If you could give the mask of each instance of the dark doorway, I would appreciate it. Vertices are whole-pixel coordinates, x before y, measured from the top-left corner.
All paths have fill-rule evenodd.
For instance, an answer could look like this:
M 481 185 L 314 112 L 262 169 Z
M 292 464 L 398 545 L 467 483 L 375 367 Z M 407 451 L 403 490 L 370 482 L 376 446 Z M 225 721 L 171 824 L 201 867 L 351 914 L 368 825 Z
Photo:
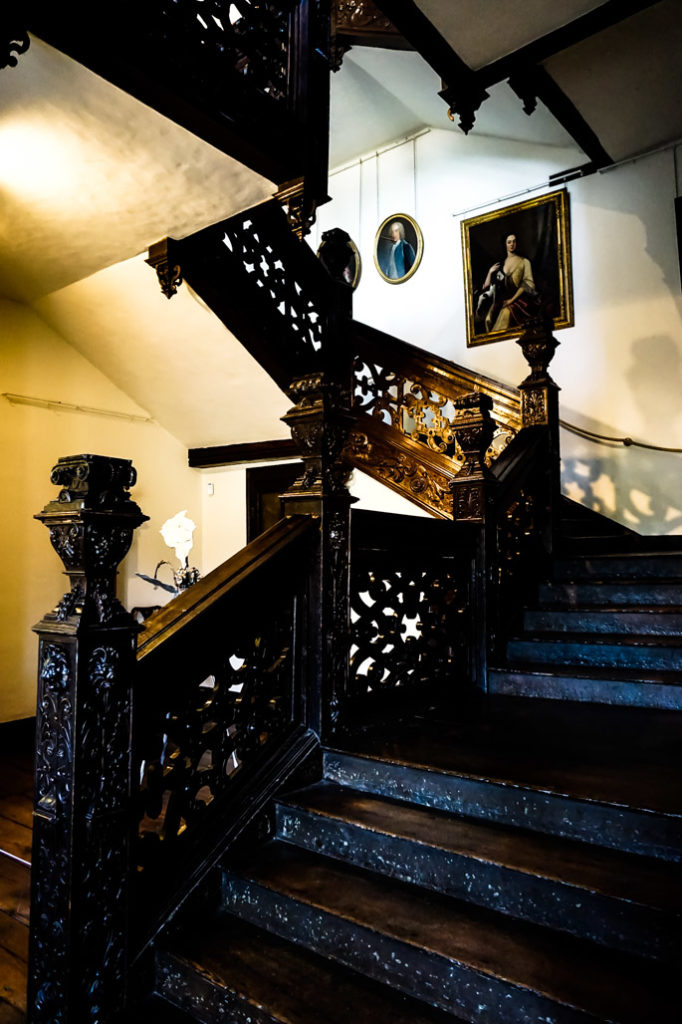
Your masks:
M 280 495 L 286 492 L 303 471 L 303 462 L 279 464 L 246 469 L 247 535 L 247 542 L 251 541 L 282 518 L 283 513 Z

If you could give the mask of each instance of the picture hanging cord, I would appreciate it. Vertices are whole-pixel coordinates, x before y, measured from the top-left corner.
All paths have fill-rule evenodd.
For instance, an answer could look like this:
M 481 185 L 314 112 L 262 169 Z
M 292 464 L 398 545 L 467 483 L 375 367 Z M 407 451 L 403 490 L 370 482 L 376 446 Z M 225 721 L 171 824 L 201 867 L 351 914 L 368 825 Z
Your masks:
M 413 167 L 413 207 L 415 219 L 418 220 L 417 201 L 417 173 L 416 150 L 416 138 L 413 138 L 412 143 Z

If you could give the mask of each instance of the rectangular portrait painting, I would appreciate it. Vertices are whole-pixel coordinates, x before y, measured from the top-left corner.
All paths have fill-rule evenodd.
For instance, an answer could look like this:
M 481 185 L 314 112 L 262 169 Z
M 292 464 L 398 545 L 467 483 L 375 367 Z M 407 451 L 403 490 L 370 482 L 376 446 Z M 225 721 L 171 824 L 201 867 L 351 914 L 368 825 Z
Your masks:
M 573 326 L 573 313 L 568 192 L 564 189 L 464 221 L 461 225 L 464 261 L 467 327 L 467 343 L 469 347 L 520 336 L 528 325 L 539 318 L 552 320 L 555 329 Z

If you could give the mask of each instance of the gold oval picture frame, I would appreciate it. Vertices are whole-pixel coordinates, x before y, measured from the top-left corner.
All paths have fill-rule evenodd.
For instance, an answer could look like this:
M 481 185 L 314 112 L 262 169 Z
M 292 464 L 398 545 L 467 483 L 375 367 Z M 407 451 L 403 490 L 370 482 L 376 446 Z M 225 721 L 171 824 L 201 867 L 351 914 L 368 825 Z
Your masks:
M 403 213 L 395 213 L 384 219 L 376 233 L 374 247 L 374 260 L 376 268 L 383 280 L 390 284 L 400 284 L 410 279 L 419 267 L 423 254 L 424 245 L 422 232 L 417 223 L 412 217 Z

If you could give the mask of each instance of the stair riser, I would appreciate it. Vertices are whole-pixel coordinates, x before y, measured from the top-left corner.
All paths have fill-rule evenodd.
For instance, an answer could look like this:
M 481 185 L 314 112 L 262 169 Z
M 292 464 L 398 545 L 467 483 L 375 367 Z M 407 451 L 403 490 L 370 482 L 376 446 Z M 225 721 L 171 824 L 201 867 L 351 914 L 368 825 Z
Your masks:
M 659 612 L 623 612 L 555 611 L 538 611 L 533 610 L 524 612 L 524 631 L 532 633 L 550 632 L 555 633 L 579 633 L 603 635 L 614 634 L 621 635 L 679 636 L 682 643 L 682 614 Z
M 194 964 L 169 954 L 161 953 L 157 955 L 154 989 L 174 1006 L 190 1015 L 201 1024 L 259 1024 L 282 1024 L 281 1020 L 226 989 L 206 971 L 201 970 Z
M 679 861 L 682 842 L 682 824 L 679 820 L 645 812 L 589 802 L 512 785 L 430 771 L 426 769 L 384 762 L 332 752 L 324 752 L 325 779 L 359 790 L 459 815 L 483 819 L 592 843 L 598 845 L 675 861 Z
M 592 557 L 586 559 L 568 560 L 559 560 L 554 563 L 553 575 L 556 580 L 619 580 L 624 579 L 639 580 L 682 579 L 682 559 L 679 555 L 666 554 L 657 556 L 625 556 L 621 558 L 614 556 L 606 558 Z
M 536 1024 L 540 1020 L 548 1020 L 555 1024 L 595 1024 L 597 1019 L 559 1005 L 544 996 L 483 974 L 445 957 L 383 934 L 243 879 L 227 875 L 225 881 L 225 908 L 237 916 L 353 969 L 446 1011 L 455 1013 L 472 1024 Z
M 567 700 L 577 702 L 667 710 L 682 711 L 682 686 L 659 684 L 654 683 L 582 678 L 568 675 L 551 675 L 490 669 L 488 673 L 488 693 L 494 695 L 527 697 L 554 700 Z
M 539 602 L 542 606 L 550 608 L 560 607 L 564 608 L 601 607 L 647 606 L 678 607 L 682 606 L 682 585 L 663 583 L 659 585 L 638 583 L 606 584 L 587 584 L 557 583 L 555 584 L 542 584 L 539 589 Z
M 672 959 L 675 954 L 671 937 L 674 925 L 659 911 L 600 895 L 548 878 L 541 878 L 500 865 L 425 845 L 402 837 L 388 836 L 340 819 L 334 819 L 294 807 L 277 806 L 277 824 L 279 837 L 300 847 L 403 881 L 421 886 L 510 916 L 556 929 L 628 952 L 661 959 Z
M 559 641 L 551 642 L 539 640 L 513 640 L 508 644 L 507 655 L 509 663 L 573 666 L 589 666 L 602 668 L 643 669 L 657 672 L 682 670 L 682 647 L 664 648 L 653 645 L 639 646 L 628 644 L 591 643 L 587 640 L 583 643 L 572 643 Z

